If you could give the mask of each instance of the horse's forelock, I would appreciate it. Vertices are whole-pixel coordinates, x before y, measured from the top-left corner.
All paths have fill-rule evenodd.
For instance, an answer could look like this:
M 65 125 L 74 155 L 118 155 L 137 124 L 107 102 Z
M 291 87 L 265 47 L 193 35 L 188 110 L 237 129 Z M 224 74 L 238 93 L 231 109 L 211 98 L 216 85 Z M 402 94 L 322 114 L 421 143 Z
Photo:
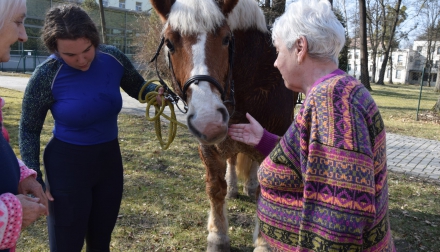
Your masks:
M 268 31 L 264 15 L 261 9 L 258 4 L 255 0 L 239 0 L 237 4 L 233 10 L 228 16 L 228 20 L 227 20 L 229 27 L 230 25 L 231 30 L 235 30 L 239 29 L 244 30 L 252 28 L 256 28 L 262 32 L 268 32 Z
M 167 23 L 173 30 L 177 30 L 181 33 L 185 35 L 197 33 L 201 31 L 212 32 L 218 27 L 222 25 L 225 19 L 225 17 L 219 8 L 215 1 L 187 0 L 183 1 L 179 0 L 173 4 L 168 18 Z

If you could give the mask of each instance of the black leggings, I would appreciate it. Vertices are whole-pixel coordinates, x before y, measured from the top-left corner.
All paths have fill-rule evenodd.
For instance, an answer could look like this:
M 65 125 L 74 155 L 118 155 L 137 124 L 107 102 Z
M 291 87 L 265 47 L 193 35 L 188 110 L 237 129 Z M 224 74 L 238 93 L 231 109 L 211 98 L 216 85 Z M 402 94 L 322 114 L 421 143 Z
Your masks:
M 123 190 L 123 172 L 122 161 L 118 139 L 105 143 L 88 146 L 74 145 L 52 138 L 45 148 L 43 159 L 47 178 L 54 201 L 49 203 L 49 210 L 50 214 L 47 218 L 49 233 L 50 251 L 77 252 L 81 251 L 86 237 L 86 251 L 109 251 L 111 235 L 117 219 Z

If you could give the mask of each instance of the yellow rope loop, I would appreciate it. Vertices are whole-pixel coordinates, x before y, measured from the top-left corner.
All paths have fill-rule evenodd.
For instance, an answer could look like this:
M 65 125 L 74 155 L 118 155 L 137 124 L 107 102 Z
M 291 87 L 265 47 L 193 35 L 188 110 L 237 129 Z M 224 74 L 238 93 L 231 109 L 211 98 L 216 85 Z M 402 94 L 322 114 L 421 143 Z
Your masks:
M 158 80 L 149 80 L 141 89 L 139 93 L 138 98 L 139 102 L 143 103 L 147 103 L 146 112 L 146 119 L 149 121 L 154 121 L 155 124 L 156 136 L 162 149 L 167 150 L 173 141 L 176 135 L 177 129 L 177 125 L 181 126 L 186 128 L 186 125 L 178 122 L 174 111 L 174 105 L 163 96 L 162 95 L 161 106 L 158 105 L 156 98 L 158 94 L 158 90 L 161 86 Z M 169 121 L 168 140 L 164 142 L 162 135 L 162 128 L 161 123 L 160 116 L 162 116 Z M 143 98 L 142 95 L 146 87 L 153 82 L 158 85 L 155 90 L 150 92 Z M 152 105 L 155 109 L 155 116 L 150 118 L 149 112 Z M 166 106 L 168 106 L 170 110 L 170 116 L 163 113 Z

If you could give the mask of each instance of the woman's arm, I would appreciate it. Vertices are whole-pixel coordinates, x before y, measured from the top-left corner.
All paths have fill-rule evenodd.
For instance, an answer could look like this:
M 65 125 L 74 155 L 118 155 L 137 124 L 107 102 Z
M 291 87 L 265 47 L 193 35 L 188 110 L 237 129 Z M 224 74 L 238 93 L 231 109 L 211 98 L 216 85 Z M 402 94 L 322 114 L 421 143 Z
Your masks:
M 5 193 L 0 195 L 0 250 L 6 249 L 14 247 L 19 237 L 22 224 L 22 210 L 20 200 L 14 195 L 10 193 Z
M 47 113 L 54 101 L 54 100 L 51 90 L 51 85 L 57 73 L 60 66 L 53 59 L 47 61 L 35 70 L 27 85 L 24 95 L 22 105 L 22 111 L 19 129 L 19 144 L 21 156 L 26 165 L 37 172 L 37 181 L 44 187 L 44 183 L 42 178 L 42 174 L 40 170 L 40 136 Z

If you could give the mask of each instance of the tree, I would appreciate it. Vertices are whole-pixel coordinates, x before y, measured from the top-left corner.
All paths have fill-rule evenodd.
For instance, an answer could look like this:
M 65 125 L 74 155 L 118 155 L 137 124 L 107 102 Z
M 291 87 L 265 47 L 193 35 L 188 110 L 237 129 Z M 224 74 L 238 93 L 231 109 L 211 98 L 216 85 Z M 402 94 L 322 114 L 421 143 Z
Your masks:
M 134 58 L 138 63 L 144 66 L 149 66 L 141 69 L 146 69 L 146 71 L 141 71 L 141 73 L 145 79 L 157 79 L 156 68 L 155 63 L 151 64 L 149 62 L 155 54 L 158 48 L 159 42 L 160 44 L 163 25 L 157 13 L 153 10 L 150 15 L 138 15 L 136 24 L 138 31 L 133 41 L 136 46 Z M 162 59 L 166 58 L 165 50 L 162 49 L 160 53 L 160 57 L 157 61 L 157 68 L 160 75 L 165 81 L 171 80 L 171 73 L 168 66 L 167 61 Z
M 272 25 L 276 18 L 280 16 L 285 12 L 286 0 L 264 0 L 264 4 L 263 1 L 259 1 L 261 7 L 264 13 L 266 20 L 267 25 Z
M 366 1 L 364 0 L 359 0 L 360 25 L 360 47 L 361 51 L 360 55 L 361 59 L 361 82 L 367 89 L 371 91 L 372 90 L 370 84 L 369 80 L 368 65 L 367 33 L 366 10 Z
M 384 49 L 383 59 L 382 64 L 380 69 L 379 78 L 377 82 L 377 84 L 385 85 L 384 84 L 384 77 L 388 60 L 392 46 L 393 46 L 394 37 L 396 29 L 399 23 L 399 14 L 401 10 L 401 4 L 402 0 L 397 0 L 397 2 L 394 9 L 388 6 L 390 11 L 395 12 L 393 13 L 389 13 L 394 18 L 391 22 L 391 29 L 390 29 L 388 41 L 383 41 L 382 46 Z M 387 24 L 386 26 L 386 22 L 384 25 L 383 33 L 382 33 L 385 38 Z M 383 0 L 381 0 L 381 5 L 383 10 L 387 9 L 384 3 Z M 385 23 L 387 19 L 386 17 L 386 13 L 387 12 L 383 11 L 383 20 Z
M 440 3 L 436 0 L 422 0 L 421 2 L 417 2 L 420 4 L 419 11 L 419 20 L 422 32 L 417 38 L 419 40 L 424 40 L 428 42 L 426 44 L 427 48 L 427 52 L 425 64 L 428 74 L 428 85 L 430 86 L 431 77 L 431 73 L 434 62 L 434 57 L 435 49 L 438 43 L 437 41 L 440 40 Z M 435 89 L 438 93 L 440 89 L 437 84 Z
M 340 53 L 338 57 L 339 64 L 338 68 L 343 70 L 346 71 L 347 71 L 348 67 L 348 56 L 350 41 L 351 41 L 348 35 L 347 29 L 345 29 L 346 32 L 345 31 L 346 42 Z M 345 28 L 347 27 L 346 21 L 343 16 L 341 11 L 338 9 L 334 9 L 334 12 L 336 16 L 343 26 Z
M 100 14 L 101 30 L 102 39 L 102 43 L 107 44 L 106 34 L 105 29 L 106 31 L 106 26 L 105 21 L 103 4 L 102 0 L 99 0 L 99 4 L 97 4 L 95 0 L 84 0 L 83 4 L 82 2 L 82 7 L 89 13 L 93 12 L 94 10 L 99 9 Z
M 368 0 L 367 3 L 367 30 L 369 38 L 369 43 L 371 54 L 372 66 L 371 77 L 371 81 L 374 82 L 376 81 L 376 77 L 377 61 L 376 63 L 378 52 L 378 48 L 380 41 L 380 32 L 382 12 L 382 8 L 380 8 L 378 0 Z
M 103 2 L 102 0 L 99 0 L 99 7 L 100 13 L 101 27 L 103 43 L 106 44 L 107 44 L 106 27 L 104 11 Z

